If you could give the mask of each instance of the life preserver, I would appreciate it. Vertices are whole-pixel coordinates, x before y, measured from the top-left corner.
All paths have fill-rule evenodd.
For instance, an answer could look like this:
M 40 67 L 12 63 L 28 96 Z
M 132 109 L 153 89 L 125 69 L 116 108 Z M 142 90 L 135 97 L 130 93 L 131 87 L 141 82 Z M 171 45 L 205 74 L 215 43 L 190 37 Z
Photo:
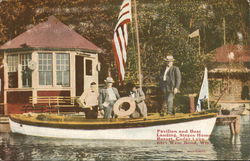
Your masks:
M 101 63 L 99 61 L 96 66 L 96 69 L 99 73 L 101 70 Z
M 114 105 L 113 108 L 114 113 L 117 115 L 122 117 L 131 115 L 135 110 L 136 109 L 136 105 L 134 99 L 130 97 L 123 97 L 119 99 L 118 99 Z M 129 108 L 126 110 L 123 109 L 122 106 L 124 103 L 128 103 L 129 104 Z
M 37 65 L 35 61 L 31 60 L 28 62 L 28 68 L 33 71 L 34 70 L 35 70 Z

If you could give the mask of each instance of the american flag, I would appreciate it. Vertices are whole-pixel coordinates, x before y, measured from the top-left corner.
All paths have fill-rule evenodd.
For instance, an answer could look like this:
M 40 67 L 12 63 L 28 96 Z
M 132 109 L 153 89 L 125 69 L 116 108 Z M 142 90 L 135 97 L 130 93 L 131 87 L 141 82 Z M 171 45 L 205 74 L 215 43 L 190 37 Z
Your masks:
M 126 49 L 127 49 L 128 41 L 127 24 L 132 21 L 131 4 L 131 0 L 124 0 L 120 8 L 120 12 L 118 18 L 118 22 L 116 26 L 115 27 L 113 41 L 112 43 L 113 47 L 114 55 L 116 63 L 118 70 L 119 78 L 121 81 L 124 80 L 125 72 L 125 67 L 127 58 L 127 54 Z

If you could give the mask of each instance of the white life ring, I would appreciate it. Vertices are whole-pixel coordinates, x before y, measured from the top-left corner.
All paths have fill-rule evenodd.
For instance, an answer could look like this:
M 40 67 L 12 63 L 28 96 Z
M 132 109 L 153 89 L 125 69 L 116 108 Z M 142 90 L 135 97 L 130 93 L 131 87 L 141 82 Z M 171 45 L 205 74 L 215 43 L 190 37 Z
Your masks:
M 99 61 L 96 66 L 96 69 L 99 73 L 101 70 L 101 63 Z
M 28 62 L 28 68 L 31 70 L 35 70 L 37 65 L 35 61 L 31 60 Z
M 113 108 L 114 113 L 117 115 L 122 117 L 131 115 L 135 110 L 136 109 L 136 105 L 134 99 L 131 97 L 123 97 L 119 99 L 118 99 L 114 105 Z M 129 104 L 129 108 L 126 110 L 123 109 L 122 106 L 124 103 L 128 103 Z

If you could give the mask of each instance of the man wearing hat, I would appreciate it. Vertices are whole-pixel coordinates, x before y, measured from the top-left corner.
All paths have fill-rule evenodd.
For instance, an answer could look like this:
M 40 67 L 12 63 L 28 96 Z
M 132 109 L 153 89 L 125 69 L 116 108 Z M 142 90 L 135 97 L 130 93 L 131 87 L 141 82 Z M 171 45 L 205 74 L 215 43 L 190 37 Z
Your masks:
M 126 85 L 129 92 L 128 95 L 133 98 L 136 104 L 136 109 L 130 116 L 130 117 L 134 118 L 145 117 L 143 118 L 147 117 L 147 107 L 144 100 L 145 100 L 145 95 L 142 89 L 141 88 L 137 88 L 136 85 L 130 82 L 128 83 L 126 84 L 128 85 Z
M 100 90 L 99 99 L 99 107 L 104 110 L 104 118 L 106 119 L 111 118 L 112 113 L 113 109 L 113 106 L 115 103 L 120 97 L 119 93 L 117 89 L 118 88 L 112 87 L 114 81 L 112 77 L 107 77 L 106 80 L 103 80 L 106 82 L 106 86 L 105 88 Z
M 161 111 L 161 115 L 164 115 L 167 111 L 167 114 L 172 115 L 174 114 L 173 104 L 173 100 L 175 95 L 178 91 L 181 83 L 181 74 L 179 68 L 175 66 L 173 66 L 174 59 L 172 55 L 168 55 L 165 60 L 166 62 L 166 66 L 161 70 L 160 79 L 160 87 L 162 91 L 164 96 L 163 101 L 164 99 L 163 103 L 160 113 Z

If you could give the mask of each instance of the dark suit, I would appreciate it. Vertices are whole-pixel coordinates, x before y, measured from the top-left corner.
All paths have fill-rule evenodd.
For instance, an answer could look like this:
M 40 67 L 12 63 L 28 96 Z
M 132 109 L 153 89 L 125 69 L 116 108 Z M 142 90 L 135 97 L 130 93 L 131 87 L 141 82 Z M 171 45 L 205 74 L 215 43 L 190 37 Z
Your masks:
M 168 112 L 168 114 L 172 114 L 174 113 L 173 106 L 174 92 L 174 88 L 175 88 L 179 89 L 181 82 L 181 74 L 179 68 L 175 66 L 170 67 L 167 73 L 166 74 L 166 80 L 164 80 L 164 76 L 166 68 L 166 66 L 162 68 L 160 76 L 160 87 L 163 93 L 164 97 L 164 102 L 161 110 L 162 112 L 166 112 L 167 109 L 166 108 L 165 104 L 167 104 Z

